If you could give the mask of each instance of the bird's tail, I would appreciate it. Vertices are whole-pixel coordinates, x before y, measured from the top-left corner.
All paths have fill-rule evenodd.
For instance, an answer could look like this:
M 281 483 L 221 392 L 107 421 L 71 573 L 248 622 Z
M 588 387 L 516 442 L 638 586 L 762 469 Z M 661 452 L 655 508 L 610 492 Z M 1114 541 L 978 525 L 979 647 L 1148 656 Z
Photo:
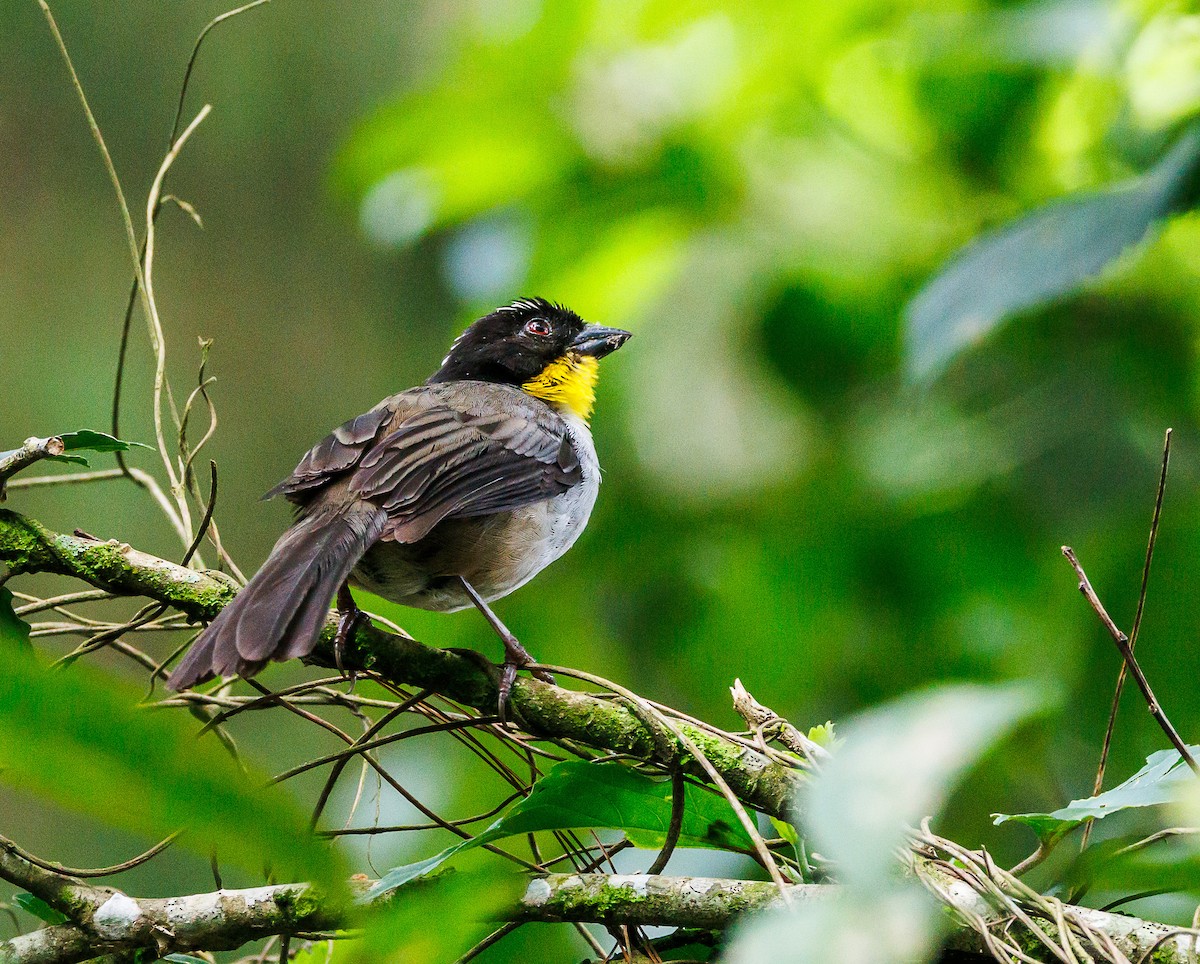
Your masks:
M 169 688 L 180 690 L 219 675 L 254 676 L 269 660 L 283 660 L 308 655 L 316 645 L 333 597 L 367 549 L 380 537 L 387 513 L 365 502 L 313 514 L 299 520 L 280 538 L 263 566 L 195 641 L 183 662 L 170 675 Z

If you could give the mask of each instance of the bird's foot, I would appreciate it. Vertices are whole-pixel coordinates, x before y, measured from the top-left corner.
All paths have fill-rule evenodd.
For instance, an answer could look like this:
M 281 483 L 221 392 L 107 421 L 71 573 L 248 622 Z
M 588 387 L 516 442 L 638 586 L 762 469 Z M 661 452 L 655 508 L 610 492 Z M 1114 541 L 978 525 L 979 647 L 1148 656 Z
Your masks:
M 506 722 L 506 708 L 518 669 L 537 664 L 535 660 L 511 632 L 506 631 L 501 634 L 505 648 L 505 661 L 502 665 L 502 669 L 498 693 L 498 713 L 501 723 Z M 544 669 L 534 669 L 530 671 L 534 677 L 549 683 L 555 683 L 555 677 Z
M 335 634 L 333 647 L 336 667 L 341 674 L 350 680 L 352 691 L 357 677 L 355 671 L 347 671 L 342 663 L 347 644 L 353 637 L 358 628 L 369 621 L 369 617 L 356 604 L 347 585 L 343 585 L 339 590 L 337 598 L 338 626 Z
M 506 706 L 519 668 L 536 664 L 534 659 L 475 589 L 466 578 L 459 576 L 462 585 L 469 598 L 503 642 L 505 650 L 505 662 L 503 663 L 498 696 L 498 715 L 502 724 L 506 722 Z M 548 671 L 538 669 L 531 671 L 535 677 L 546 682 L 553 683 L 555 678 Z

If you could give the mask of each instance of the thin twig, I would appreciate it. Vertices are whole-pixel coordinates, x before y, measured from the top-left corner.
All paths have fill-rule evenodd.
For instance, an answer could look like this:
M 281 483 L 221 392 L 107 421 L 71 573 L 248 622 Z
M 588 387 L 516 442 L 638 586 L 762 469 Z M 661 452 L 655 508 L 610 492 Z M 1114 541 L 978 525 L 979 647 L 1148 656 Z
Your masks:
M 30 863 L 47 871 L 74 878 L 98 878 L 112 876 L 134 868 L 146 862 L 166 849 L 178 838 L 183 831 L 176 831 L 145 852 L 119 864 L 100 868 L 73 868 L 40 858 L 24 850 L 11 841 L 6 841 L 6 847 Z
M 672 772 L 672 810 L 668 829 L 664 845 L 646 873 L 650 875 L 660 875 L 667 865 L 677 845 L 681 831 L 684 812 L 685 788 L 684 774 L 682 768 L 678 768 Z
M 1168 428 L 1165 433 L 1160 473 L 1146 551 L 1138 601 L 1129 640 L 1130 653 L 1135 651 L 1143 615 L 1150 571 L 1159 525 L 1168 474 L 1172 429 Z M 1128 671 L 1126 663 L 1122 662 L 1118 673 L 1095 779 L 1092 795 L 1097 796 L 1102 790 L 1120 700 Z M 1086 849 L 1095 821 L 1089 821 L 1084 827 L 1079 850 Z
M 1193 772 L 1200 777 L 1200 767 L 1191 754 L 1186 744 L 1170 722 L 1154 694 L 1129 645 L 1129 639 L 1114 623 L 1097 596 L 1071 547 L 1065 546 L 1061 550 L 1079 577 L 1079 588 L 1114 640 L 1142 693 L 1151 714 Z

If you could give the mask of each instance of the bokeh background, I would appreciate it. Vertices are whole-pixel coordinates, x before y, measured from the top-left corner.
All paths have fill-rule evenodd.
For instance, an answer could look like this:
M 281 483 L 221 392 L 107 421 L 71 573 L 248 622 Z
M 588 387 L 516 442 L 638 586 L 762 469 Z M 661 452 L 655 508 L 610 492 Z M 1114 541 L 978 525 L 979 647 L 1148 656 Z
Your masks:
M 1048 810 L 1089 792 L 1118 662 L 1058 550 L 1073 544 L 1119 624 L 1132 621 L 1165 427 L 1175 427 L 1173 466 L 1140 646 L 1144 667 L 1184 737 L 1200 734 L 1196 694 L 1200 525 L 1197 363 L 1200 225 L 1184 215 L 1078 295 L 1010 320 L 931 378 L 910 378 L 903 307 L 947 258 L 981 232 L 1064 193 L 1110 183 L 1146 168 L 1200 99 L 1200 22 L 1176 4 L 866 0 L 733 3 L 498 0 L 275 2 L 217 28 L 196 66 L 186 116 L 215 105 L 171 172 L 168 190 L 196 205 L 204 230 L 173 208 L 161 217 L 155 282 L 176 386 L 194 384 L 201 337 L 209 338 L 220 427 L 206 452 L 220 464 L 222 532 L 244 569 L 258 565 L 289 518 L 285 505 L 257 501 L 326 430 L 428 375 L 470 319 L 519 295 L 543 295 L 637 336 L 604 365 L 594 428 L 606 475 L 592 524 L 572 552 L 498 609 L 538 657 L 597 672 L 678 708 L 734 728 L 727 687 L 739 676 L 759 699 L 801 724 L 821 723 L 935 681 L 1037 679 L 1055 695 L 1057 708 L 991 755 L 952 804 L 941 832 L 1011 862 L 1033 849 L 1026 829 L 990 826 L 991 811 Z M 80 428 L 106 429 L 130 264 L 117 203 L 38 5 L 14 0 L 0 14 L 0 444 Z M 197 32 L 223 3 L 61 0 L 53 5 L 136 218 L 166 144 L 183 69 Z M 178 543 L 145 497 L 130 485 L 113 482 L 14 493 L 11 506 L 61 530 L 81 529 L 175 556 Z M 148 844 L 3 790 L 4 831 L 41 855 L 76 865 L 115 863 Z M 471 770 L 429 744 L 389 761 L 420 794 L 452 811 L 489 798 Z M 498 643 L 475 614 L 388 613 L 421 640 L 498 654 Z M 275 771 L 321 750 L 287 720 L 240 727 L 247 754 Z M 1120 716 L 1109 783 L 1132 773 L 1164 739 L 1131 692 Z M 122 436 L 149 441 L 150 349 L 136 315 Z M 209 887 L 205 862 L 179 854 L 137 871 L 128 886 L 148 894 Z M 490 959 L 548 959 L 581 948 L 566 929 L 515 937 Z M 372 846 L 375 863 L 434 852 L 433 839 Z M 281 666 L 267 680 L 276 685 L 307 671 Z

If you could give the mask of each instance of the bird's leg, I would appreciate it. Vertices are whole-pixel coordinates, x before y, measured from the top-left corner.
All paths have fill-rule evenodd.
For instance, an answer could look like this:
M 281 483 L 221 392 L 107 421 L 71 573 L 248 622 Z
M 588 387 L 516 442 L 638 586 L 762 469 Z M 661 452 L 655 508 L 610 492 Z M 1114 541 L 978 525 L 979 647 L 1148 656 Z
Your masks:
M 367 621 L 368 617 L 357 605 L 350 591 L 348 583 L 343 583 L 337 594 L 338 625 L 334 639 L 334 652 L 336 668 L 344 676 L 349 676 L 352 686 L 356 677 L 352 671 L 348 675 L 343 665 L 343 656 L 347 644 L 360 624 Z
M 467 579 L 459 575 L 462 586 L 471 600 L 503 642 L 505 649 L 505 659 L 499 689 L 499 715 L 503 721 L 505 715 L 505 708 L 518 668 L 532 664 L 536 662 L 520 642 L 498 617 L 483 598 L 477 592 Z M 554 676 L 543 670 L 534 670 L 533 675 L 547 682 L 554 682 Z

